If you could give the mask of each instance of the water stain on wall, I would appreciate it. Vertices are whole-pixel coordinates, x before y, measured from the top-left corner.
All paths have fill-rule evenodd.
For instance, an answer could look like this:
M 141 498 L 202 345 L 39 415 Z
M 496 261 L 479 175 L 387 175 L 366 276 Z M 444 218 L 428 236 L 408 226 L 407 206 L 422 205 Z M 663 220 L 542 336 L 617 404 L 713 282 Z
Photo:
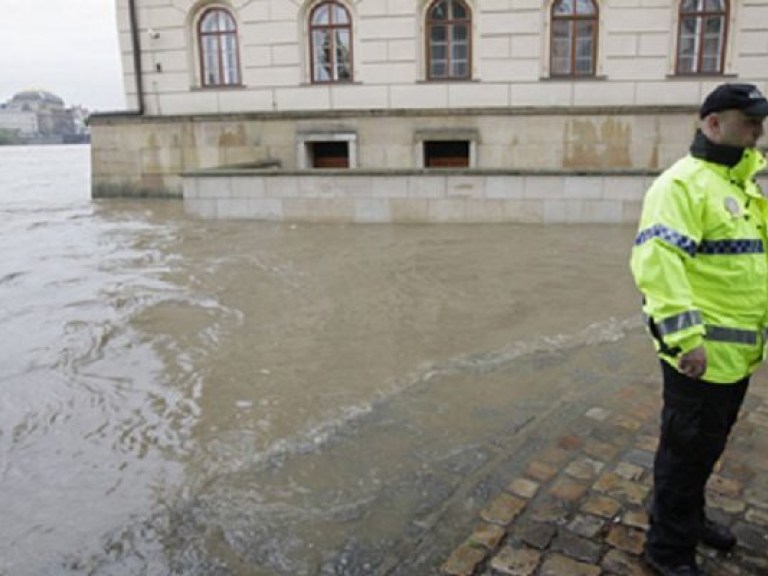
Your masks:
M 564 157 L 563 166 L 567 168 L 590 169 L 619 168 L 631 168 L 630 145 L 632 133 L 631 126 L 627 123 L 611 118 L 604 119 L 572 119 L 566 123 L 563 135 L 564 143 Z

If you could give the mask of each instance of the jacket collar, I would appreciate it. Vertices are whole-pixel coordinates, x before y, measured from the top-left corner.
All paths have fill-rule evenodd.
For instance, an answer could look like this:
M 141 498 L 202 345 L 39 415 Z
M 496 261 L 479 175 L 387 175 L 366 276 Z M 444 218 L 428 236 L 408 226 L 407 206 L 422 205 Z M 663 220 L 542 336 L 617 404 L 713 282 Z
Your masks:
M 743 183 L 752 178 L 755 174 L 766 166 L 766 161 L 762 153 L 754 148 L 744 148 L 713 143 L 701 131 L 697 130 L 690 148 L 690 152 L 692 156 L 708 163 L 716 171 L 721 173 L 728 178 Z
M 697 130 L 690 148 L 691 155 L 702 160 L 726 166 L 731 168 L 738 164 L 741 160 L 745 149 L 728 145 L 716 144 L 706 137 L 701 130 Z

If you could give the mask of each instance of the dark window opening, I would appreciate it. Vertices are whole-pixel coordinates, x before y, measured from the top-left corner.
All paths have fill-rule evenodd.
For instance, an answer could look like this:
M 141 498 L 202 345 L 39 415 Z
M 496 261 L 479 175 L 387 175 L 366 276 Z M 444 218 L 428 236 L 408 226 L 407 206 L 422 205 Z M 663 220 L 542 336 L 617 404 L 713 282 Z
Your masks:
M 349 143 L 345 141 L 343 142 L 312 142 L 307 144 L 310 161 L 310 165 L 314 168 L 349 168 Z
M 470 141 L 424 141 L 424 165 L 428 168 L 465 168 L 469 167 L 470 155 Z

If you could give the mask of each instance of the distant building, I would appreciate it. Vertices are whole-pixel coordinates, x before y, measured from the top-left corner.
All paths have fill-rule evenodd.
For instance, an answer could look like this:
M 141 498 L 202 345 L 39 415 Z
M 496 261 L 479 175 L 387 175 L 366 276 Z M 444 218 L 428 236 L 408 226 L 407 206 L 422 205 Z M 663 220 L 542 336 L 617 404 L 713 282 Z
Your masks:
M 87 112 L 80 107 L 66 108 L 63 100 L 54 94 L 43 90 L 29 90 L 17 93 L 0 108 L 0 127 L 13 131 L 25 142 L 34 143 L 56 143 L 80 141 L 87 140 L 88 131 L 84 125 Z
M 204 216 L 351 221 L 436 221 L 627 222 L 637 218 L 642 193 L 650 178 L 687 149 L 701 98 L 718 83 L 732 80 L 768 84 L 767 2 L 758 0 L 201 0 L 116 0 L 127 99 L 132 111 L 93 117 L 93 196 L 182 195 L 189 209 Z
M 27 137 L 32 136 L 38 133 L 39 129 L 37 113 L 32 111 L 22 111 L 10 109 L 4 105 L 0 107 L 0 129 L 8 130 L 22 137 Z

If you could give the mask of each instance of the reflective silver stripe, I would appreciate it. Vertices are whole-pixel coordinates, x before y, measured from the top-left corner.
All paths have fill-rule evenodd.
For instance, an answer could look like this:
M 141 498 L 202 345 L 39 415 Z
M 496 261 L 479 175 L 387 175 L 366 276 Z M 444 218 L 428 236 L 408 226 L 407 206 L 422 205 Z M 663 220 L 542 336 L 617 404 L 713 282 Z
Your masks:
M 748 330 L 709 325 L 705 325 L 706 334 L 705 337 L 708 340 L 733 343 L 755 345 L 758 343 L 758 339 L 761 333 L 757 331 Z
M 694 326 L 703 324 L 701 312 L 697 310 L 688 311 L 678 315 L 666 318 L 661 321 L 656 323 L 659 332 L 662 336 L 677 332 Z
M 764 342 L 768 341 L 768 328 L 758 331 L 705 324 L 705 336 L 706 340 L 751 345 L 756 345 L 761 337 Z M 660 335 L 665 336 L 703 323 L 701 311 L 695 310 L 686 312 L 676 316 L 669 317 L 658 323 L 655 323 Z M 644 314 L 646 321 L 648 317 Z

